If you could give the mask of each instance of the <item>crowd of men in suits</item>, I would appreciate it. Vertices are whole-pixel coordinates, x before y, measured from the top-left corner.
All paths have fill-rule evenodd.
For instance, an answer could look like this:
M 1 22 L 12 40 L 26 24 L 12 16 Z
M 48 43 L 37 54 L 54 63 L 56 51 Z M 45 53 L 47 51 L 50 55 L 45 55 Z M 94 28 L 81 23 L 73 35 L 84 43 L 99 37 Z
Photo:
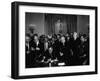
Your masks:
M 84 65 L 89 65 L 89 37 L 85 34 L 79 34 L 79 35 L 75 32 L 73 33 L 69 33 L 71 34 L 67 33 L 66 35 L 61 34 L 45 35 L 38 36 L 38 34 L 28 35 L 26 35 L 25 50 L 26 50 L 25 54 L 26 52 L 26 68 L 37 67 L 49 67 L 64 65 L 62 66 L 67 66 Z

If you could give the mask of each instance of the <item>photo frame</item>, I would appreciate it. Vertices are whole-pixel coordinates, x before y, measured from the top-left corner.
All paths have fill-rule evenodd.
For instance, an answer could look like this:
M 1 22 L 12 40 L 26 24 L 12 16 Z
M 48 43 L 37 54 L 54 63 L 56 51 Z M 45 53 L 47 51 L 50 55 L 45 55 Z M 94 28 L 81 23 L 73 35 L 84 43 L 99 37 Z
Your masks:
M 66 5 L 63 4 L 49 4 L 50 3 L 12 2 L 12 12 L 11 15 L 12 15 L 11 21 L 12 20 L 12 32 L 11 35 L 12 35 L 12 38 L 11 39 L 12 46 L 12 53 L 11 53 L 11 76 L 13 79 L 25 79 L 25 78 L 59 77 L 59 76 L 88 75 L 88 74 L 97 74 L 97 7 L 96 6 Z M 48 46 L 48 53 L 42 55 L 43 50 L 45 50 L 45 49 L 42 49 L 43 47 L 34 47 L 35 46 L 35 44 L 33 44 L 34 41 L 33 40 L 37 40 L 37 37 L 39 36 L 39 40 L 41 35 L 45 36 L 45 41 L 47 41 L 48 40 L 48 45 L 50 41 L 49 39 L 52 38 L 52 43 L 53 41 L 56 41 L 58 36 L 59 37 L 59 34 L 60 34 L 60 42 L 63 42 L 66 36 L 66 37 L 71 39 L 71 36 L 70 36 L 72 34 L 72 37 L 78 35 L 78 38 L 80 34 L 82 34 L 80 38 L 81 41 L 84 42 L 84 41 L 87 42 L 88 39 L 88 44 L 85 44 L 89 46 L 86 49 L 88 48 L 88 50 L 87 51 L 83 49 L 83 50 L 85 53 L 82 52 L 81 50 L 81 43 L 80 44 L 77 45 L 80 49 L 79 48 L 77 53 L 74 52 L 74 49 L 76 51 L 76 47 L 73 47 L 75 43 L 75 46 L 76 46 L 77 43 L 75 42 L 73 44 L 68 50 L 66 46 L 64 52 L 62 51 L 63 50 L 60 44 L 57 43 L 53 48 L 53 45 L 52 46 Z M 60 56 L 58 55 L 58 57 L 49 55 L 49 56 L 46 56 L 48 53 L 52 53 L 52 49 L 54 51 L 55 49 L 59 48 L 56 52 L 58 54 L 59 52 Z M 32 44 L 28 44 L 28 41 L 30 41 L 30 38 L 31 38 L 32 42 L 31 42 Z M 80 54 L 80 51 L 83 55 L 78 55 L 78 57 L 76 57 L 77 55 L 74 54 Z M 29 45 L 29 48 L 31 48 L 31 51 L 29 50 L 27 52 L 28 46 Z M 66 53 L 69 54 L 70 53 L 69 57 L 68 55 L 67 56 L 65 55 L 65 56 L 62 55 L 66 54 Z M 41 53 L 41 55 L 38 55 L 37 50 Z M 82 45 L 84 49 L 85 45 Z M 67 43 L 67 46 L 68 46 L 69 43 Z M 40 42 L 38 42 L 38 46 Z M 38 56 L 34 56 L 34 54 Z M 55 46 L 58 45 L 58 47 Z M 41 52 L 39 50 L 42 50 Z M 35 49 L 36 51 L 34 51 Z M 65 50 L 67 50 L 66 52 Z M 36 57 L 35 59 L 34 57 Z M 45 59 L 46 57 L 47 59 Z M 80 61 L 80 63 L 78 63 Z M 82 33 L 79 32 L 82 32 Z M 31 37 L 28 36 L 31 36 Z M 79 44 L 79 41 L 78 41 Z M 56 43 L 56 42 L 53 42 Z M 75 58 L 74 55 L 75 55 Z M 61 57 L 61 58 L 58 58 Z M 63 56 L 63 58 L 62 57 Z M 77 60 L 78 59 L 78 61 Z

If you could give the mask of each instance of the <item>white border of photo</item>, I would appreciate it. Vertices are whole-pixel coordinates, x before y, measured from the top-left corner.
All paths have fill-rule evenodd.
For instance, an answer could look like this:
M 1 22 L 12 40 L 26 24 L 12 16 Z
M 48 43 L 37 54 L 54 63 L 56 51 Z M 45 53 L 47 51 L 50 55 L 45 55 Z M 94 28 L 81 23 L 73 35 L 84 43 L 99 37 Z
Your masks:
M 23 76 L 28 75 L 35 75 L 50 74 L 68 73 L 84 72 L 95 71 L 95 10 L 85 9 L 80 9 L 66 8 L 62 8 L 50 7 L 34 6 L 21 6 L 23 5 L 19 6 L 19 75 L 21 76 L 25 75 Z M 64 14 L 69 14 L 84 15 L 89 15 L 90 31 L 90 55 L 89 59 L 90 57 L 90 63 L 89 65 L 73 66 L 56 67 L 52 67 L 36 68 L 27 68 L 26 70 L 25 65 L 25 14 L 26 12 L 35 13 L 33 12 L 40 13 L 53 13 L 57 14 L 55 13 Z

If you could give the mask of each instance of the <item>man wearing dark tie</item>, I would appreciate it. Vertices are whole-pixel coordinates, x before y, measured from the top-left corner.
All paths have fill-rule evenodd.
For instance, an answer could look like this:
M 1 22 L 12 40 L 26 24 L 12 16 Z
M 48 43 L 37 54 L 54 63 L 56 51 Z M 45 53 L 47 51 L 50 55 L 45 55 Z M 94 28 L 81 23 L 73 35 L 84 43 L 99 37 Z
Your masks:
M 32 56 L 31 58 L 32 64 L 32 66 L 38 66 L 38 65 L 37 61 L 38 63 L 40 59 L 39 58 L 42 54 L 43 45 L 39 42 L 38 35 L 36 33 L 33 37 L 33 38 L 30 43 L 31 52 Z

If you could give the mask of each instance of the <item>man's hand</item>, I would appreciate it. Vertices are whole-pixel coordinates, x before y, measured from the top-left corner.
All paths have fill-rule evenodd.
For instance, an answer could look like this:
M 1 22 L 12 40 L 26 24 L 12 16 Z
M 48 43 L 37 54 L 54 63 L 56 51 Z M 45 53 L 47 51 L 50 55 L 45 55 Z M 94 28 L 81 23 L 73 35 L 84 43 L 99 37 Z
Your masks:
M 36 50 L 40 50 L 40 48 L 36 47 Z
M 64 53 L 60 52 L 60 56 L 63 56 L 63 54 Z

